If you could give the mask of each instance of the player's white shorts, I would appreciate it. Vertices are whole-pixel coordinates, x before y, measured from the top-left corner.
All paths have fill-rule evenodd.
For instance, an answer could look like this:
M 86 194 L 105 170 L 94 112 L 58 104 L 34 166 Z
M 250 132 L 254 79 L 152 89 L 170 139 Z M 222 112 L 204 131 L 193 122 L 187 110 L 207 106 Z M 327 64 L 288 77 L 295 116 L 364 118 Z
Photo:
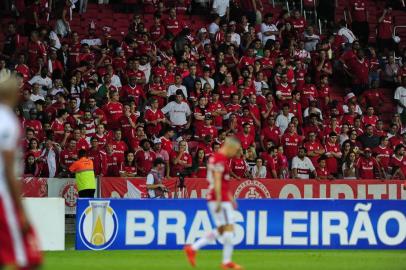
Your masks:
M 209 201 L 208 204 L 209 211 L 215 223 L 216 227 L 218 227 L 226 225 L 231 225 L 235 223 L 234 218 L 235 220 L 234 211 L 235 211 L 231 202 L 222 202 L 221 204 L 221 208 L 220 212 L 216 212 L 216 209 L 217 203 L 213 201 Z

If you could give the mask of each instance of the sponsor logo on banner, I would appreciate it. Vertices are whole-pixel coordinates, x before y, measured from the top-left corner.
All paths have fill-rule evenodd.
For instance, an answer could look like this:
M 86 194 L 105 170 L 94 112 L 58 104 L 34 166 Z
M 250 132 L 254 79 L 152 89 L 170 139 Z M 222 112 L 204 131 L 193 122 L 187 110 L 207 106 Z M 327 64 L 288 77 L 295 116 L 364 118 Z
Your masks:
M 114 241 L 116 239 L 119 228 L 119 225 L 116 213 L 115 213 L 114 209 L 109 206 L 110 201 L 93 201 L 88 201 L 89 205 L 85 210 L 80 217 L 79 222 L 79 227 L 78 234 L 82 243 L 89 249 L 94 250 L 103 250 L 108 248 Z
M 274 179 L 258 179 L 256 180 L 245 180 L 241 181 L 233 180 L 229 181 L 229 186 L 231 191 L 235 198 L 268 198 L 291 199 L 323 199 L 327 198 L 338 199 L 364 199 L 406 200 L 406 190 L 403 189 L 403 181 L 397 180 L 387 180 L 383 182 L 379 180 L 343 180 L 337 179 L 333 181 L 327 180 L 300 180 L 286 179 L 282 180 Z M 106 198 L 142 198 L 147 197 L 147 193 L 145 183 L 145 178 L 108 178 L 103 177 L 101 180 L 101 197 Z M 209 185 L 206 179 L 198 178 L 186 178 L 185 181 L 186 188 L 182 189 L 180 193 L 176 187 L 178 182 L 177 178 L 165 179 L 164 184 L 170 191 L 167 196 L 174 198 L 205 198 L 209 190 Z
M 235 231 L 233 241 L 237 249 L 406 249 L 406 206 L 403 201 L 387 200 L 275 200 L 263 199 L 261 200 L 239 200 L 239 209 L 234 212 L 235 220 Z M 100 250 L 105 249 L 180 249 L 186 244 L 192 243 L 214 229 L 205 201 L 201 200 L 116 200 L 94 200 L 78 199 L 78 216 L 80 216 L 76 245 L 77 250 L 86 249 Z M 207 248 L 216 249 L 221 247 L 218 242 L 213 243 Z
M 271 197 L 270 193 L 265 185 L 258 181 L 254 180 L 247 180 L 243 182 L 237 187 L 237 188 L 234 195 L 234 198 L 257 199 L 262 198 L 271 198 Z
M 78 191 L 76 185 L 73 183 L 68 183 L 70 182 L 66 183 L 61 187 L 59 195 L 63 198 L 65 199 L 65 205 L 68 207 L 76 207 L 77 199 L 79 197 L 78 195 Z
M 48 197 L 61 197 L 65 199 L 65 213 L 71 215 L 76 213 L 76 207 L 78 196 L 78 191 L 76 186 L 75 179 L 67 178 L 48 178 Z

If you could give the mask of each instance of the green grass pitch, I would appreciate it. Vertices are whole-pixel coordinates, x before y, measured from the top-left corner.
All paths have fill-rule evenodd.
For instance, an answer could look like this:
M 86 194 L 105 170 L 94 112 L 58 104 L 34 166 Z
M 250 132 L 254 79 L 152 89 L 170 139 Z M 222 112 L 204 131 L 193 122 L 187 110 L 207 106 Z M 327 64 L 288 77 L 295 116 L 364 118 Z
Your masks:
M 248 270 L 319 270 L 356 270 L 406 270 L 406 251 L 293 251 L 257 250 L 247 251 L 237 250 L 234 254 L 234 258 L 237 263 L 241 264 Z M 182 251 L 152 251 L 103 251 L 99 252 L 89 251 L 79 251 L 47 252 L 45 258 L 45 270 L 51 269 L 66 270 L 78 269 L 83 270 L 172 270 L 194 269 L 188 265 Z M 202 250 L 197 257 L 197 270 L 203 270 L 220 269 L 219 264 L 221 257 L 221 251 L 206 251 Z
M 374 251 L 346 250 L 318 250 L 314 251 L 304 250 L 235 250 L 234 255 L 234 261 L 244 266 L 246 270 L 406 270 L 406 250 L 394 251 L 386 251 L 378 250 Z M 153 250 L 145 251 L 73 251 L 74 242 L 73 235 L 67 235 L 66 242 L 67 251 L 57 252 L 46 252 L 44 270 L 146 270 L 211 270 L 220 269 L 221 250 L 202 250 L 197 254 L 197 268 L 190 267 L 182 251 L 157 251 Z

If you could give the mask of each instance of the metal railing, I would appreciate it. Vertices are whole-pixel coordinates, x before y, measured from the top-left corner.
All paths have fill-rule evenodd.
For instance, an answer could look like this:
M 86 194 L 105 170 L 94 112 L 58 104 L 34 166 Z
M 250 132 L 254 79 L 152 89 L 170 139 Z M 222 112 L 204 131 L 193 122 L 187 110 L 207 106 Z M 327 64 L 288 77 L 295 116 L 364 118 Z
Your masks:
M 395 37 L 396 35 L 396 30 L 400 28 L 406 28 L 406 25 L 397 25 L 399 26 L 395 26 L 393 30 L 393 34 L 392 37 Z

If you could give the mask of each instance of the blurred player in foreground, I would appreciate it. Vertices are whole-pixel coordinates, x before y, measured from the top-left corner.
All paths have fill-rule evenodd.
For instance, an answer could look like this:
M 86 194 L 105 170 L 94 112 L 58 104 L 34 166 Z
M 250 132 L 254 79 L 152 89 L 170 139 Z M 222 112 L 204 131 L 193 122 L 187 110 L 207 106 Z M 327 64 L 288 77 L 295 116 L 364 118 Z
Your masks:
M 234 248 L 232 244 L 234 228 L 234 208 L 236 208 L 236 204 L 229 189 L 230 171 L 229 165 L 230 161 L 238 152 L 241 147 L 240 142 L 234 138 L 228 137 L 219 151 L 210 158 L 207 167 L 207 178 L 210 184 L 210 190 L 208 196 L 208 208 L 217 228 L 207 234 L 192 245 L 186 245 L 184 250 L 189 261 L 192 266 L 196 265 L 195 259 L 197 250 L 198 250 L 217 239 L 223 239 L 223 260 L 221 266 L 222 269 L 243 269 L 241 266 L 231 261 L 232 253 Z
M 0 269 L 4 266 L 13 266 L 17 269 L 33 270 L 38 268 L 42 261 L 42 256 L 39 250 L 37 240 L 33 230 L 28 221 L 24 211 L 20 197 L 20 188 L 17 180 L 18 168 L 23 166 L 19 149 L 20 137 L 20 125 L 13 110 L 18 101 L 18 88 L 15 79 L 9 76 L 4 76 L 0 78 Z

